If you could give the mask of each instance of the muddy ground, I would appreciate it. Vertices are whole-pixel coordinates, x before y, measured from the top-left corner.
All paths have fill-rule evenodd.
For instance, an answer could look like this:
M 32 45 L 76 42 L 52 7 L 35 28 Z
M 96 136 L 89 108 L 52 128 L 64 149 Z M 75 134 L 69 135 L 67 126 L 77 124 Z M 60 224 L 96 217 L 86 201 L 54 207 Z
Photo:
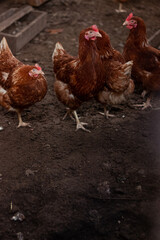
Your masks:
M 86 102 L 77 110 L 83 121 L 88 122 L 88 128 L 91 132 L 75 131 L 75 123 L 68 117 L 64 122 L 62 119 L 65 113 L 65 108 L 57 99 L 53 90 L 54 77 L 52 67 L 51 56 L 56 42 L 60 41 L 70 54 L 76 55 L 78 50 L 78 37 L 80 30 L 95 23 L 110 35 L 112 45 L 121 52 L 129 31 L 121 25 L 131 11 L 145 20 L 148 38 L 159 29 L 160 15 L 160 0 L 131 0 L 124 5 L 126 13 L 116 14 L 115 9 L 118 5 L 110 0 L 51 0 L 37 8 L 48 13 L 47 27 L 16 54 L 17 58 L 26 63 L 32 64 L 38 62 L 44 70 L 48 84 L 48 91 L 45 99 L 23 112 L 23 120 L 31 122 L 32 128 L 16 128 L 18 121 L 15 113 L 9 113 L 0 107 L 0 124 L 4 129 L 0 133 L 0 240 L 6 240 L 19 239 L 17 233 L 22 233 L 25 240 L 134 240 L 160 240 L 160 129 L 159 125 L 160 121 L 160 97 L 156 96 L 153 101 L 153 108 L 143 111 L 131 107 L 132 103 L 143 102 L 138 90 L 133 95 L 129 104 L 113 108 L 111 113 L 117 114 L 115 118 L 106 120 L 98 113 L 103 107 L 94 101 Z M 20 7 L 19 3 L 0 1 L 0 13 L 11 7 Z M 25 218 L 22 222 L 10 220 L 16 212 L 24 213 Z M 46 29 L 63 29 L 61 33 L 51 34 Z

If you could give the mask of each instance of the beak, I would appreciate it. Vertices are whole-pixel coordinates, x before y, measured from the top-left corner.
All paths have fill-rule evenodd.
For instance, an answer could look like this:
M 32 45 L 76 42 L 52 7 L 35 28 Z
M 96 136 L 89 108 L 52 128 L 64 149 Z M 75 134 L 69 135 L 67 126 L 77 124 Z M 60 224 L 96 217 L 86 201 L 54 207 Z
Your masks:
M 123 23 L 123 27 L 124 26 L 128 25 L 128 21 L 126 21 Z
M 95 36 L 98 37 L 102 37 L 102 35 L 98 32 L 97 31 Z

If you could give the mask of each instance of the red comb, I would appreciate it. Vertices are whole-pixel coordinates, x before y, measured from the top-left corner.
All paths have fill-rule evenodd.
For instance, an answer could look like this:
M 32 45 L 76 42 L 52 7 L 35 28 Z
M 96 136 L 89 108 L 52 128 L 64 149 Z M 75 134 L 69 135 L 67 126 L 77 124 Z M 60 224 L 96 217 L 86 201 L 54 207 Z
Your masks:
M 99 32 L 98 27 L 95 25 L 90 26 L 92 27 L 92 28 L 95 32 Z
M 126 21 L 130 21 L 133 16 L 133 13 L 130 13 L 128 17 L 127 16 Z
M 37 64 L 35 64 L 35 67 L 38 69 L 36 70 L 41 70 L 42 68 Z

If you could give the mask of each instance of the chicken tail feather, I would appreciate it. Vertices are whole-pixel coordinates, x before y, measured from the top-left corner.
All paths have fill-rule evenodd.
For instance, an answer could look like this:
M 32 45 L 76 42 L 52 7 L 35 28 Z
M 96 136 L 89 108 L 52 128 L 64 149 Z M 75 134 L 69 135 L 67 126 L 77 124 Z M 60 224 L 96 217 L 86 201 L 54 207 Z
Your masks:
M 128 76 L 129 78 L 131 76 L 131 72 L 133 64 L 133 61 L 130 61 L 126 62 L 123 66 L 124 70 L 124 74 Z
M 1 39 L 0 48 L 0 53 L 4 52 L 2 51 L 7 51 L 11 52 L 11 51 L 8 45 L 7 41 L 5 37 L 3 37 L 2 41 Z
M 60 54 L 63 54 L 64 53 L 64 49 L 61 43 L 57 42 L 54 49 L 52 56 L 52 61 L 54 58 L 54 57 Z

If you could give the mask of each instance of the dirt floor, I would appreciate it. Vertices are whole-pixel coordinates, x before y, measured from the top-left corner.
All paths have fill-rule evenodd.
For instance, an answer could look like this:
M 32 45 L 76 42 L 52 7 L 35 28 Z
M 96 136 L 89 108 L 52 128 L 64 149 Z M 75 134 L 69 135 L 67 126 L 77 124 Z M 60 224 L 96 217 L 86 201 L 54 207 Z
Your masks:
M 38 62 L 44 70 L 48 84 L 48 91 L 45 99 L 23 112 L 23 119 L 31 123 L 32 128 L 16 128 L 18 121 L 15 113 L 9 113 L 0 107 L 1 125 L 3 129 L 0 134 L 0 240 L 7 240 L 17 239 L 22 240 L 127 240 L 160 240 L 160 129 L 159 125 L 160 121 L 160 97 L 156 96 L 153 101 L 153 108 L 144 111 L 131 107 L 131 103 L 142 102 L 139 92 L 134 93 L 129 105 L 123 105 L 113 108 L 111 113 L 117 114 L 115 118 L 106 120 L 98 113 L 103 107 L 94 101 L 86 102 L 77 110 L 83 121 L 88 122 L 88 128 L 91 132 L 75 131 L 75 123 L 68 117 L 64 122 L 62 119 L 65 113 L 65 108 L 57 99 L 53 90 L 54 75 L 53 74 L 51 56 L 56 42 L 59 41 L 70 54 L 77 55 L 78 49 L 78 35 L 83 28 L 96 24 L 110 35 L 112 45 L 121 52 L 129 31 L 121 25 L 131 11 L 145 20 L 148 38 L 159 29 L 160 17 L 160 0 L 131 0 L 123 6 L 128 12 L 119 14 L 114 11 L 119 5 L 111 0 L 51 0 L 42 5 L 37 9 L 48 12 L 47 27 L 16 54 L 17 58 L 26 63 L 32 64 Z M 0 13 L 11 7 L 17 7 L 21 5 L 7 0 L 0 2 Z M 15 221 L 11 219 L 18 211 L 26 217 L 21 221 Z M 52 34 L 46 29 L 63 29 L 59 34 Z

